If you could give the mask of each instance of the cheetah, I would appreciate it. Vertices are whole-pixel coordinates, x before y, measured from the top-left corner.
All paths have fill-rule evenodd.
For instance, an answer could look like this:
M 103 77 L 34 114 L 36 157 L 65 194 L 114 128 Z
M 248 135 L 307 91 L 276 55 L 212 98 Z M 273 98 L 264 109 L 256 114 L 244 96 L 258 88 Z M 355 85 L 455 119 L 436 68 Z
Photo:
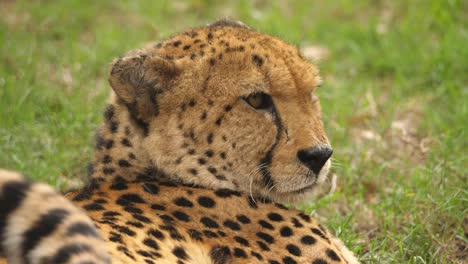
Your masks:
M 103 122 L 97 130 L 94 157 L 89 168 L 90 179 L 83 188 L 60 195 L 45 184 L 31 182 L 15 172 L 0 171 L 0 249 L 10 263 L 211 263 L 250 263 L 291 264 L 359 263 L 356 257 L 333 235 L 313 218 L 303 212 L 282 205 L 305 200 L 325 181 L 330 165 L 332 150 L 322 125 L 320 104 L 313 92 L 321 82 L 317 68 L 301 56 L 296 48 L 277 38 L 260 33 L 239 22 L 223 20 L 179 33 L 157 44 L 131 51 L 111 64 L 109 74 L 112 96 L 104 112 Z

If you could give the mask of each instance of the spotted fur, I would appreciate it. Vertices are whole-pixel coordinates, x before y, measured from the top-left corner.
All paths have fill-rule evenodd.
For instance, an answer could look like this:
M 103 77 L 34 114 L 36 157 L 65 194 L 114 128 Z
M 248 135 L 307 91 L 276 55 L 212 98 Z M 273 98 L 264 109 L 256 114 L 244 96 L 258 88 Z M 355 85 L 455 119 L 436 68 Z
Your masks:
M 104 113 L 104 120 L 97 133 L 94 159 L 89 168 L 90 180 L 84 188 L 60 196 L 44 185 L 31 183 L 10 172 L 0 172 L 0 231 L 3 251 L 12 263 L 111 263 L 156 263 L 314 263 L 359 263 L 345 246 L 314 219 L 300 211 L 284 207 L 281 203 L 300 201 L 308 197 L 326 178 L 331 150 L 322 125 L 319 103 L 313 92 L 320 81 L 318 70 L 301 56 L 297 49 L 276 38 L 256 32 L 242 23 L 223 20 L 207 26 L 185 31 L 155 45 L 131 52 L 113 62 L 109 74 L 109 81 L 114 93 Z M 255 106 L 247 99 L 254 95 L 260 95 L 261 103 Z

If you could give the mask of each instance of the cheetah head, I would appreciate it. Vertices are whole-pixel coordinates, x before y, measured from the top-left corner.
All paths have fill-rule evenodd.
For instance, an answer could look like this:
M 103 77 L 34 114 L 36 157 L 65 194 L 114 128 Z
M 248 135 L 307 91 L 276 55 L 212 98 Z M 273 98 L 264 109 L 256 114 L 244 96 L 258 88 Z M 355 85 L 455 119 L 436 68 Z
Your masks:
M 137 156 L 144 157 L 153 165 L 163 170 L 175 180 L 211 188 L 227 188 L 281 202 L 292 202 L 302 200 L 324 181 L 329 170 L 332 151 L 322 125 L 320 103 L 314 92 L 320 81 L 317 69 L 302 57 L 296 48 L 276 38 L 259 33 L 242 24 L 229 21 L 222 21 L 214 24 L 180 33 L 154 46 L 131 52 L 114 62 L 111 67 L 109 81 L 115 93 L 115 104 L 125 106 L 129 121 L 138 138 Z

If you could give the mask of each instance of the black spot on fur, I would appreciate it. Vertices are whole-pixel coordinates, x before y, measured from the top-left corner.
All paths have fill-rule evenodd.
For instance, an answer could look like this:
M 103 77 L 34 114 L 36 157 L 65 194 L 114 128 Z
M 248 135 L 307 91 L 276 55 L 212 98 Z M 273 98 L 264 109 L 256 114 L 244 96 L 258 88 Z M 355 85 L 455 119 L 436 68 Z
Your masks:
M 103 168 L 103 172 L 105 175 L 109 175 L 114 173 L 116 171 L 112 168 L 106 167 Z
M 159 250 L 159 247 L 156 241 L 152 239 L 148 238 L 146 238 L 143 242 L 143 244 L 151 248 L 151 249 L 158 250 Z
M 213 66 L 215 65 L 216 61 L 214 58 L 210 58 L 209 61 L 210 65 Z
M 261 255 L 258 253 L 254 251 L 251 252 L 252 256 L 256 257 L 258 260 L 263 260 L 263 259 L 262 255 Z
M 109 128 L 111 132 L 112 133 L 116 133 L 118 129 L 119 125 L 117 122 L 112 121 L 110 122 L 109 123 Z
M 222 181 L 226 181 L 227 179 L 224 175 L 220 174 L 219 175 L 215 175 L 215 178 Z
M 181 247 L 175 247 L 172 252 L 176 257 L 183 260 L 188 259 L 188 256 L 184 249 Z
M 186 222 L 187 222 L 191 221 L 191 217 L 185 213 L 180 211 L 175 211 L 171 214 L 179 220 Z
M 208 217 L 202 217 L 200 221 L 202 224 L 209 228 L 219 228 L 219 226 L 217 222 L 212 219 Z
M 97 203 L 92 203 L 90 204 L 84 205 L 83 208 L 88 211 L 101 211 L 106 209 L 101 205 Z
M 286 226 L 285 226 L 281 228 L 280 231 L 280 235 L 284 237 L 288 237 L 293 235 L 293 233 L 292 229 Z
M 145 226 L 142 223 L 134 221 L 126 221 L 125 224 L 127 226 L 131 226 L 135 227 L 139 229 L 143 228 Z
M 103 163 L 107 164 L 112 162 L 112 159 L 109 155 L 105 155 L 102 160 Z
M 232 110 L 232 106 L 230 105 L 225 105 L 224 108 L 225 111 L 228 112 Z
M 132 216 L 137 220 L 144 223 L 152 223 L 152 221 L 147 217 L 140 214 L 133 214 Z
M 270 230 L 274 230 L 274 227 L 268 222 L 264 220 L 259 220 L 258 222 L 262 227 Z
M 207 208 L 211 208 L 215 207 L 216 204 L 214 200 L 209 197 L 204 196 L 200 196 L 198 199 L 198 203 L 202 206 Z
M 315 228 L 311 228 L 312 233 L 313 233 L 328 241 L 328 239 L 319 229 Z
M 105 140 L 104 143 L 104 145 L 106 149 L 110 149 L 113 148 L 114 141 L 112 140 Z
M 152 229 L 152 227 L 148 232 L 148 234 L 159 240 L 163 240 L 165 236 L 164 235 L 162 232 L 156 229 Z
M 286 247 L 286 248 L 290 254 L 291 254 L 295 256 L 301 256 L 301 252 L 300 248 L 295 245 L 291 244 L 288 244 Z
M 326 254 L 327 252 L 327 256 L 331 259 L 335 261 L 339 261 L 341 260 L 334 250 L 330 249 L 327 249 Z
M 95 148 L 97 149 L 101 149 L 103 148 L 105 144 L 105 140 L 100 133 L 96 133 L 95 138 Z
M 312 222 L 311 221 L 311 220 L 310 216 L 305 214 L 305 213 L 302 212 L 298 214 L 300 218 L 301 218 L 308 223 Z
M 274 205 L 278 208 L 282 209 L 283 210 L 288 210 L 288 208 L 283 205 L 279 203 L 275 203 Z
M 328 264 L 328 262 L 320 258 L 316 259 L 311 263 L 314 264 Z
M 263 58 L 262 58 L 258 55 L 254 54 L 252 57 L 253 62 L 258 66 L 259 66 L 259 67 L 263 65 L 264 61 Z
M 270 244 L 274 243 L 274 238 L 270 235 L 266 233 L 262 232 L 258 232 L 257 231 L 256 236 L 262 239 L 268 243 Z
M 193 229 L 189 229 L 189 234 L 192 239 L 199 241 L 203 241 L 202 234 L 202 233 L 197 230 Z
M 212 167 L 208 167 L 208 171 L 212 174 L 215 175 L 217 172 L 216 168 Z
M 230 220 L 226 220 L 223 224 L 225 226 L 235 231 L 237 231 L 241 229 L 239 224 L 234 221 Z
M 301 243 L 305 244 L 306 245 L 311 245 L 316 243 L 316 239 L 314 237 L 307 235 L 306 235 L 301 238 Z
M 123 168 L 130 167 L 131 165 L 127 160 L 121 159 L 118 161 L 118 165 Z
M 115 107 L 112 105 L 108 105 L 105 110 L 104 113 L 104 117 L 106 121 L 112 121 L 110 120 L 114 117 L 115 111 Z
M 124 146 L 128 147 L 132 147 L 132 145 L 130 141 L 126 138 L 124 138 L 121 140 L 121 144 Z
M 297 262 L 295 260 L 288 256 L 287 256 L 283 258 L 283 263 L 286 264 L 297 264 Z
M 248 247 L 246 246 L 250 246 L 249 245 L 248 239 L 247 241 L 245 238 L 239 236 L 235 236 L 234 239 L 234 240 L 242 245 Z
M 233 256 L 234 255 L 236 257 L 243 258 L 247 258 L 247 256 L 246 252 L 242 249 L 238 248 L 234 248 Z
M 123 209 L 128 212 L 134 214 L 142 214 L 143 212 L 142 210 L 136 207 L 132 206 L 125 206 Z
M 241 215 L 237 215 L 236 218 L 238 221 L 244 224 L 248 224 L 252 222 L 251 221 L 247 216 L 240 214 Z
M 270 213 L 267 215 L 270 220 L 277 222 L 283 221 L 283 217 L 279 214 L 275 213 Z
M 117 200 L 117 204 L 126 206 L 132 203 L 144 203 L 145 201 L 137 194 L 123 194 L 125 195 L 121 195 Z
M 265 243 L 261 241 L 257 241 L 258 246 L 264 251 L 270 251 L 270 249 Z
M 94 202 L 100 204 L 107 204 L 108 203 L 107 200 L 100 198 L 96 199 L 95 198 Z
M 213 157 L 214 153 L 212 150 L 207 150 L 206 152 L 205 150 L 205 155 L 208 157 Z
M 211 238 L 217 238 L 218 236 L 216 233 L 209 230 L 203 230 L 203 233 L 206 237 Z
M 215 191 L 215 195 L 221 198 L 227 198 L 232 196 L 236 196 L 240 197 L 241 196 L 240 192 L 231 190 L 229 189 L 219 189 Z
M 149 193 L 153 195 L 157 195 L 158 194 L 160 190 L 158 186 L 154 184 L 148 183 L 144 183 L 142 186 L 145 192 Z
M 191 107 L 194 107 L 196 105 L 196 101 L 193 99 L 190 100 L 188 105 Z
M 120 234 L 113 231 L 111 231 L 109 237 L 109 239 L 110 241 L 122 244 L 123 243 L 122 236 Z
M 303 225 L 298 219 L 293 217 L 292 220 L 292 224 L 293 222 L 294 227 L 298 228 L 303 227 Z
M 183 197 L 178 197 L 180 198 L 176 198 L 174 202 L 177 205 L 183 207 L 193 207 L 193 203 L 189 200 Z
M 164 211 L 166 210 L 166 207 L 162 205 L 156 204 L 152 204 L 151 207 L 153 210 Z

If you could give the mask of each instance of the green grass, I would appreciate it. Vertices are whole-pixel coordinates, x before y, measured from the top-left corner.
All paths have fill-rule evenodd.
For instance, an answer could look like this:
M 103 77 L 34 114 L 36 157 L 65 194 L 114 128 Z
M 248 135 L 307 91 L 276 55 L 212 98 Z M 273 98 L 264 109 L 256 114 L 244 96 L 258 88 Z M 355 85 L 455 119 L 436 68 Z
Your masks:
M 468 178 L 465 170 L 467 165 L 468 77 L 468 5 L 466 1 L 407 0 L 381 1 L 366 0 L 312 1 L 253 1 L 231 1 L 221 5 L 212 0 L 174 1 L 98 1 L 93 5 L 76 0 L 72 1 L 0 1 L 0 167 L 20 170 L 38 180 L 45 181 L 59 188 L 67 187 L 76 175 L 84 175 L 84 164 L 91 158 L 93 131 L 100 121 L 102 109 L 109 90 L 106 79 L 108 62 L 128 50 L 168 36 L 172 32 L 227 16 L 243 20 L 257 29 L 277 36 L 298 45 L 318 44 L 330 50 L 328 58 L 319 65 L 326 83 L 318 92 L 322 102 L 326 127 L 335 150 L 333 174 L 337 174 L 338 184 L 337 190 L 303 206 L 308 211 L 314 211 L 365 263 L 454 263 L 467 261 L 468 249 Z

